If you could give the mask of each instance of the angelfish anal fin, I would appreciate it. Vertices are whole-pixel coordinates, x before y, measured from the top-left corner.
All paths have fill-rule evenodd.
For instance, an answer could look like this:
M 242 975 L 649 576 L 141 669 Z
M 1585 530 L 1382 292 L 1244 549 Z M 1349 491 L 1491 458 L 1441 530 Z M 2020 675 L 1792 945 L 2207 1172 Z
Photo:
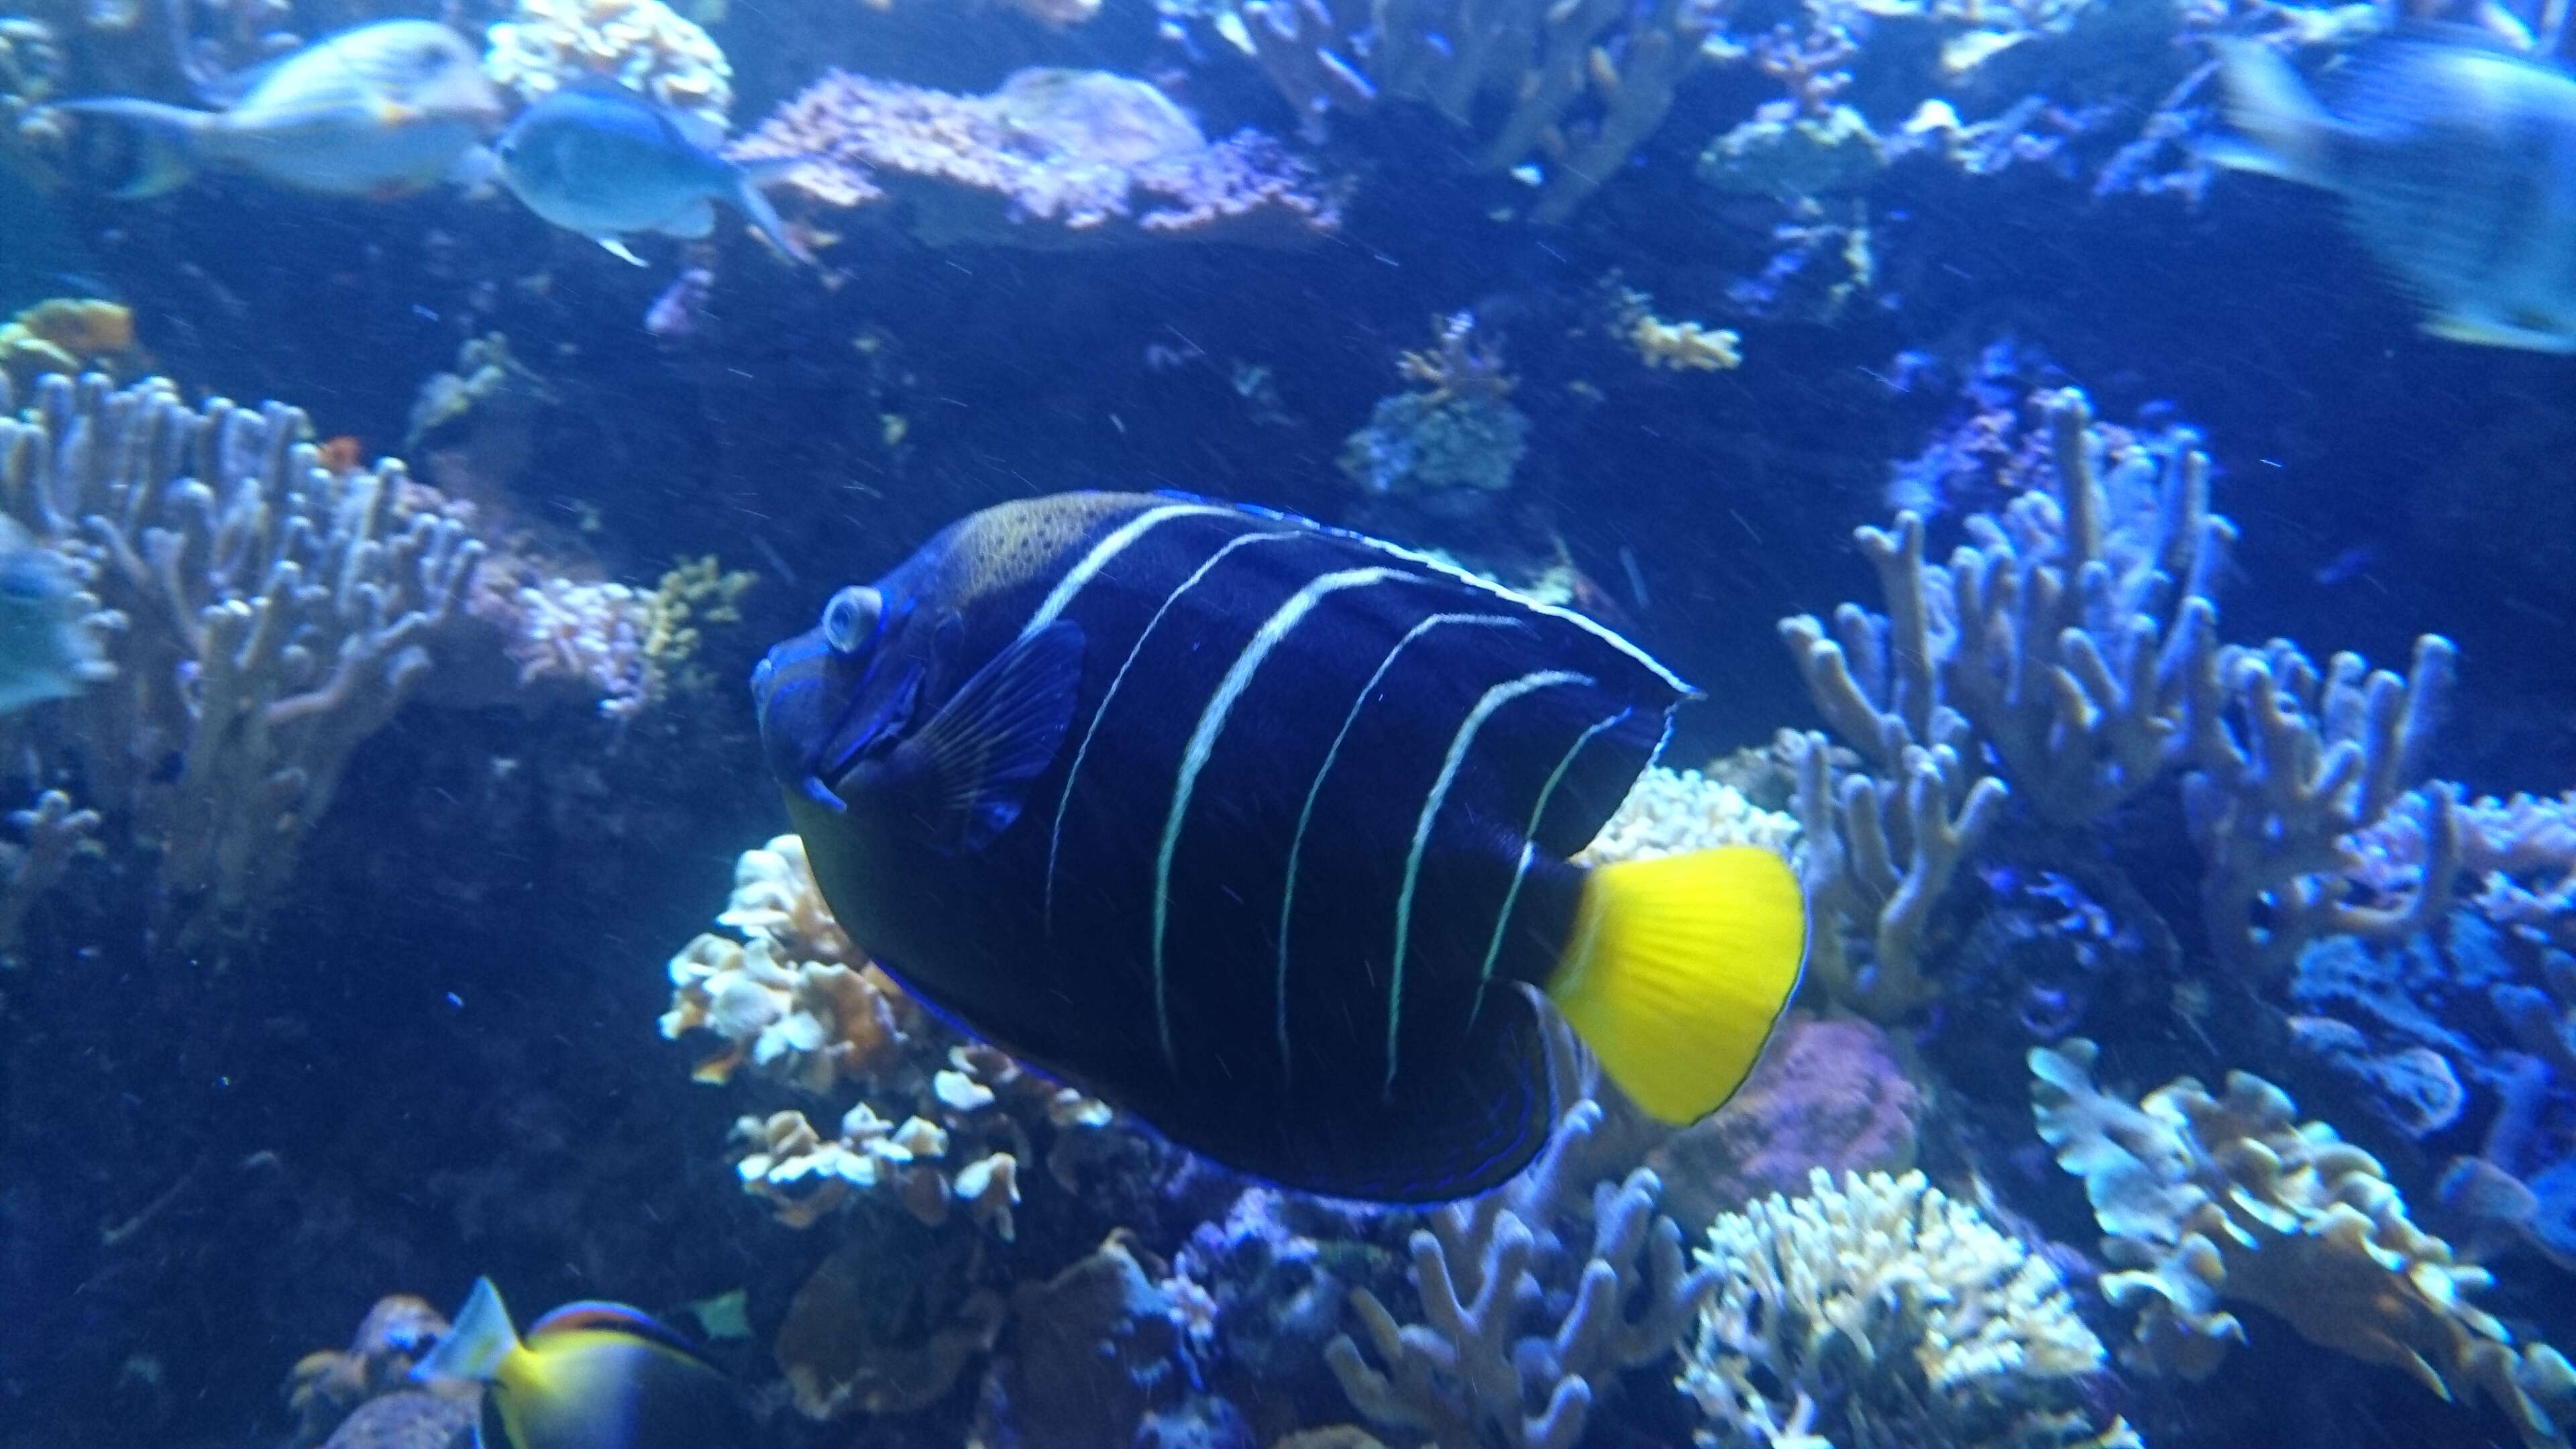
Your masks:
M 897 768 L 931 828 L 933 845 L 949 853 L 971 853 L 991 842 L 1019 816 L 1030 783 L 1047 769 L 1059 750 L 1077 702 L 1083 647 L 1082 630 L 1070 621 L 1060 620 L 1013 642 L 973 675 L 897 752 Z

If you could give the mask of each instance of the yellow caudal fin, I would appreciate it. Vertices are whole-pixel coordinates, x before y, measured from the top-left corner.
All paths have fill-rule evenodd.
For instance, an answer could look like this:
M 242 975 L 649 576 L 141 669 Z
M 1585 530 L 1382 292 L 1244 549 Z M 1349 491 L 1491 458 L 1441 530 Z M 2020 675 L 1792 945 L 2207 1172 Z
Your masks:
M 1746 845 L 1609 864 L 1587 872 L 1570 942 L 1546 987 L 1550 997 L 1624 1092 L 1653 1117 L 1672 1124 L 1697 1120 L 1727 1100 L 1750 1072 L 1800 979 L 1807 938 L 1806 906 L 1800 884 L 1786 860 L 1767 850 Z

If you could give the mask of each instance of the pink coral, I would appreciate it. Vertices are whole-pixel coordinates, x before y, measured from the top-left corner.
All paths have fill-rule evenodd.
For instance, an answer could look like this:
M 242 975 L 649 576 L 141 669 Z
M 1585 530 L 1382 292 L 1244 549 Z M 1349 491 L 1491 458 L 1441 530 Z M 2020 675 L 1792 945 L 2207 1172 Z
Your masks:
M 1865 1020 L 1792 1016 L 1783 1022 L 1755 1072 L 1724 1109 L 1664 1142 L 1648 1159 L 1664 1178 L 1666 1208 L 1681 1222 L 1698 1225 L 1754 1199 L 1799 1193 L 1815 1167 L 1835 1173 L 1906 1170 L 1913 1162 L 1922 1095 L 1895 1062 L 1887 1035 Z
M 1211 143 L 1180 108 L 1147 82 L 1096 71 L 1027 68 L 989 96 L 963 96 L 833 71 L 787 102 L 736 149 L 738 159 L 809 158 L 788 184 L 820 207 L 852 208 L 900 198 L 911 230 L 926 241 L 1055 246 L 1173 237 L 1267 242 L 1311 241 L 1338 226 L 1337 196 L 1277 142 L 1253 130 Z

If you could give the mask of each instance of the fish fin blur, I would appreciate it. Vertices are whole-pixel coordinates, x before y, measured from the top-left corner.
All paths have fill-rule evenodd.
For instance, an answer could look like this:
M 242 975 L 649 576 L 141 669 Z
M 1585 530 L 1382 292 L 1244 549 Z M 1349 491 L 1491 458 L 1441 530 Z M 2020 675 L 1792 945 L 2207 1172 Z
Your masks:
M 1570 941 L 1545 990 L 1614 1080 L 1649 1115 L 1668 1124 L 1693 1122 L 1721 1105 L 1748 1076 L 1801 978 L 1807 939 L 1806 903 L 1796 874 L 1781 856 L 1759 847 L 1736 846 L 1606 864 L 1586 873 Z
M 711 152 L 720 149 L 726 140 L 726 128 L 722 121 L 695 111 L 662 108 L 661 113 L 674 134 L 690 146 Z
M 655 228 L 663 234 L 684 239 L 701 239 L 713 233 L 715 223 L 714 209 L 710 202 L 702 199 L 692 203 Z
M 2560 354 L 2576 353 L 2576 333 L 2547 330 L 2456 313 L 2441 313 L 2425 318 L 2421 329 L 2431 336 L 2471 345 L 2493 346 Z
M 490 199 L 497 194 L 501 181 L 501 168 L 497 152 L 491 146 L 478 143 L 467 148 L 458 157 L 447 173 L 445 180 L 465 193 L 466 199 L 479 202 Z
M 2203 153 L 2213 164 L 2257 172 L 2311 185 L 2329 185 L 2330 150 L 2341 126 L 2314 97 L 2296 71 L 2278 51 L 2262 41 L 2238 37 L 2215 39 L 2225 97 L 2224 112 L 2228 124 L 2243 134 L 2244 141 L 2206 145 Z
M 1058 753 L 1076 703 L 1083 650 L 1083 631 L 1069 620 L 1059 620 L 1012 643 L 972 676 L 903 747 L 903 756 L 938 846 L 953 852 L 975 852 L 1005 830 L 1020 814 L 1028 784 L 1046 769 Z
M 165 194 L 185 184 L 194 175 L 198 142 L 217 114 L 133 98 L 113 97 L 59 102 L 54 109 L 81 116 L 100 118 L 122 127 L 135 141 L 132 175 L 110 193 L 121 200 L 141 200 Z
M 617 1333 L 643 1341 L 712 1368 L 701 1349 L 689 1339 L 652 1316 L 627 1304 L 585 1300 L 565 1304 L 551 1311 L 533 1323 L 524 1338 L 533 1348 L 550 1335 L 582 1331 Z
M 811 265 L 816 259 L 788 233 L 780 216 L 760 188 L 764 182 L 784 175 L 801 163 L 801 158 L 795 158 L 773 173 L 762 164 L 740 168 L 733 203 L 771 243 L 798 262 Z
M 619 259 L 639 267 L 647 266 L 646 261 L 630 249 L 621 239 L 614 237 L 599 237 L 594 239 L 600 247 Z
M 443 1380 L 490 1382 L 504 1361 L 522 1346 L 496 1289 L 488 1278 L 478 1278 L 469 1298 L 431 1352 L 414 1366 L 409 1377 L 417 1383 Z

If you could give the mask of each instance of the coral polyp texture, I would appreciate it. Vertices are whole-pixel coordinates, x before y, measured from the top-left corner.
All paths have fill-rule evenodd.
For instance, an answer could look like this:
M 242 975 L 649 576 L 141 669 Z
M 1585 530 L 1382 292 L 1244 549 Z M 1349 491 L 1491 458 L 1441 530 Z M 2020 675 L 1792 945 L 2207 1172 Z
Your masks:
M 484 69 L 493 81 L 531 103 L 567 86 L 607 82 L 633 90 L 673 109 L 693 113 L 723 129 L 733 104 L 732 69 L 722 50 L 703 28 L 659 0 L 520 0 L 511 18 L 491 27 Z
M 1605 864 L 1613 861 L 1682 853 L 1728 845 L 1755 845 L 1787 856 L 1799 838 L 1799 821 L 1786 813 L 1760 809 L 1732 785 L 1707 778 L 1700 771 L 1654 766 L 1645 771 L 1594 840 L 1575 858 L 1584 863 Z
M 892 1204 L 927 1226 L 943 1225 L 954 1212 L 1006 1239 L 1012 1237 L 1022 1164 L 1040 1165 L 1038 1143 L 1049 1145 L 1042 1165 L 1070 1179 L 1089 1140 L 1112 1122 L 1107 1107 L 1027 1071 L 1006 1055 L 936 1023 L 858 949 L 830 917 L 798 837 L 782 836 L 741 856 L 730 901 L 717 920 L 734 935 L 701 934 L 670 962 L 674 999 L 660 1026 L 666 1038 L 709 1042 L 694 1071 L 699 1080 L 721 1085 L 742 1069 L 812 1100 L 857 1095 L 828 1135 L 796 1107 L 740 1119 L 733 1134 L 737 1170 L 746 1190 L 767 1200 L 782 1223 L 807 1227 L 860 1198 Z
M 1168 240 L 1302 243 L 1330 234 L 1339 226 L 1338 191 L 1270 138 L 1249 130 L 1212 142 L 1174 102 L 1144 81 L 1100 71 L 1030 69 L 1017 72 L 989 96 L 961 95 L 832 71 L 790 100 L 734 148 L 740 160 L 804 158 L 786 185 L 821 207 L 850 209 L 893 200 L 911 232 L 933 245 L 964 242 L 1039 247 Z
M 2576 1374 L 2548 1345 L 2518 1345 L 2506 1324 L 2467 1300 L 2493 1282 L 2487 1269 L 2462 1259 L 2449 1243 L 2417 1226 L 2377 1158 L 2343 1141 L 2326 1123 L 2297 1121 L 2295 1103 L 2279 1088 L 2246 1072 L 2231 1073 L 2220 1095 L 2185 1077 L 2132 1103 L 2096 1085 L 2097 1046 L 2081 1038 L 2030 1052 L 2036 1122 L 2062 1167 L 2081 1179 L 2104 1234 L 2102 1294 L 2136 1318 L 2130 1361 L 2194 1379 L 2209 1375 L 2248 1328 L 2224 1305 L 2232 1301 L 2264 1308 L 2312 1342 L 2406 1373 L 2440 1398 L 2489 1399 L 2532 1446 L 2563 1446 L 2576 1419 Z
M 2093 1446 L 2138 1449 L 2142 1441 L 2118 1417 L 2097 1423 L 2086 1404 L 2086 1380 L 2103 1369 L 2104 1348 L 2080 1318 L 2055 1268 L 1915 1172 L 1832 1175 L 1818 1167 L 1801 1197 L 1772 1196 L 1713 1222 L 1697 1261 L 1718 1280 L 1715 1295 L 1702 1310 L 1679 1383 L 1711 1424 L 1708 1440 L 1719 1445 Z
M 454 520 L 406 509 L 402 464 L 335 472 L 320 465 L 303 413 L 276 403 L 254 411 L 219 399 L 193 409 L 162 379 L 115 390 L 103 377 L 41 379 L 22 418 L 0 421 L 0 499 L 13 519 L 75 570 L 118 626 L 106 635 L 115 677 L 62 704 L 58 722 L 12 717 L 4 728 L 46 779 L 79 779 L 78 802 L 106 817 L 102 840 L 148 851 L 157 891 L 148 908 L 154 937 L 166 949 L 188 949 L 249 931 L 291 878 L 301 839 L 328 809 L 349 754 L 408 700 L 434 668 L 433 643 L 455 635 L 485 547 Z M 0 415 L 16 410 L 0 389 Z

